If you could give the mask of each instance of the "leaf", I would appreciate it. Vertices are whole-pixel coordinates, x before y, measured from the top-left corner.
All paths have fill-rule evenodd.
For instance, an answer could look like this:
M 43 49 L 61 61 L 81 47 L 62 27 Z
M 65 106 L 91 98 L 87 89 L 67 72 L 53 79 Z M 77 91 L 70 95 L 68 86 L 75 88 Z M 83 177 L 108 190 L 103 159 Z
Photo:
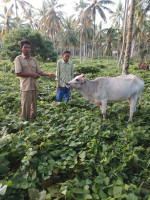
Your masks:
M 116 186 L 113 188 L 113 192 L 114 196 L 120 196 L 122 192 L 122 190 L 123 188 L 119 186 Z
M 74 147 L 78 146 L 77 145 L 74 141 L 72 141 L 69 146 Z
M 24 179 L 25 180 L 20 183 L 20 188 L 25 189 L 27 189 L 29 185 L 29 183 Z
M 39 200 L 45 200 L 46 195 L 46 191 L 45 190 L 41 192 L 40 191 L 40 196 Z
M 86 184 L 88 185 L 92 184 L 92 181 L 88 179 L 86 179 Z
M 7 183 L 7 186 L 11 187 L 12 185 L 12 181 L 10 179 Z
M 51 196 L 52 197 L 56 197 L 59 192 L 59 189 L 57 185 L 53 185 L 49 187 L 46 189 L 50 192 Z
M 36 171 L 33 171 L 32 176 L 31 175 L 32 182 L 36 177 Z
M 7 189 L 7 185 L 4 185 L 3 188 L 1 182 L 0 185 L 0 195 L 4 195 L 5 194 Z
M 116 183 L 118 184 L 116 185 L 123 185 L 123 183 L 122 179 L 118 179 Z
M 124 187 L 126 191 L 128 191 L 130 187 L 129 185 L 128 186 L 126 183 Z
M 95 182 L 98 183 L 102 184 L 106 175 L 107 174 L 101 172 L 100 171 L 99 176 L 96 177 Z
M 30 200 L 35 200 L 40 198 L 39 190 L 34 188 L 30 188 L 32 189 L 28 189 L 28 192 Z
M 106 199 L 107 197 L 107 195 L 102 191 L 104 190 L 100 189 L 100 193 L 99 194 L 102 199 Z
M 89 130 L 89 126 L 85 126 L 84 130 Z
M 38 169 L 40 172 L 43 168 L 43 166 L 41 164 L 39 167 L 38 165 Z
M 93 199 L 95 200 L 99 200 L 100 199 L 99 196 L 100 195 L 94 194 L 93 195 Z
M 105 185 L 109 186 L 107 185 L 109 185 L 109 181 L 110 181 L 109 177 L 107 177 L 104 179 Z
M 85 160 L 85 156 L 86 154 L 84 150 L 83 152 L 79 154 L 79 156 L 83 162 L 84 158 Z
M 67 191 L 67 186 L 63 186 L 60 188 L 60 192 L 64 195 L 66 195 Z
M 85 185 L 84 188 L 86 190 L 90 189 L 89 188 L 89 185 Z
M 84 200 L 92 199 L 92 196 L 89 194 L 87 194 L 84 196 Z
M 137 195 L 136 197 L 134 193 L 130 193 L 129 195 L 128 193 L 127 200 L 138 200 Z

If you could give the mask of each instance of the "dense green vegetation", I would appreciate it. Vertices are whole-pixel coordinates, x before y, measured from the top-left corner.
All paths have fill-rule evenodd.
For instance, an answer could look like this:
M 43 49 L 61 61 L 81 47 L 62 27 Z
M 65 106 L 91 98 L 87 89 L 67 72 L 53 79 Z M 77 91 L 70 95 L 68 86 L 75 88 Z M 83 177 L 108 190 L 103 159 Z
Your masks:
M 3 41 L 3 47 L 1 50 L 2 57 L 3 56 L 8 58 L 12 61 L 14 60 L 16 56 L 20 54 L 20 41 L 24 39 L 26 39 L 30 40 L 31 44 L 31 54 L 32 56 L 36 56 L 41 60 L 45 61 L 46 60 L 55 62 L 57 59 L 57 55 L 56 51 L 54 51 L 53 43 L 49 40 L 47 40 L 38 32 L 40 31 L 32 31 L 29 29 L 15 29 L 6 35 Z
M 103 122 L 99 108 L 89 103 L 77 92 L 71 90 L 71 99 L 68 104 L 55 102 L 56 88 L 55 80 L 47 77 L 43 77 L 39 79 L 38 114 L 37 121 L 33 123 L 29 121 L 23 121 L 20 116 L 21 110 L 19 84 L 19 79 L 15 76 L 13 63 L 6 61 L 0 61 L 0 132 L 1 136 L 0 143 L 0 199 L 3 200 L 45 200 L 57 199 L 77 200 L 100 199 L 113 200 L 117 199 L 130 200 L 150 200 L 149 188 L 150 182 L 148 168 L 150 164 L 149 155 L 150 113 L 150 72 L 142 70 L 138 71 L 138 64 L 132 60 L 129 72 L 135 74 L 144 79 L 145 83 L 145 88 L 142 103 L 142 109 L 136 111 L 132 122 L 127 123 L 129 112 L 129 106 L 127 102 L 109 104 L 107 108 L 107 119 Z M 91 63 L 87 61 L 84 65 L 80 65 L 78 59 L 73 59 L 76 74 L 84 72 L 86 77 L 93 79 L 99 76 L 115 76 L 121 74 L 121 69 L 116 67 L 117 63 L 113 59 L 109 64 L 104 60 L 95 60 Z M 56 63 L 40 63 L 45 72 L 55 72 Z

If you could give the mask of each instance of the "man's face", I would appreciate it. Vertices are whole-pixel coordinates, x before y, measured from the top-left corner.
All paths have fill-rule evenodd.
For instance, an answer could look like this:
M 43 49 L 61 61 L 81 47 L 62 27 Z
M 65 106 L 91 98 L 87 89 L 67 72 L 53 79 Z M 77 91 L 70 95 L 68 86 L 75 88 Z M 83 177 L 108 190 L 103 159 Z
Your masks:
M 68 61 L 70 57 L 70 53 L 67 53 L 63 54 L 63 59 L 65 62 L 69 62 Z
M 24 44 L 22 48 L 21 46 L 21 49 L 22 53 L 26 56 L 30 55 L 30 52 L 31 48 L 29 44 Z

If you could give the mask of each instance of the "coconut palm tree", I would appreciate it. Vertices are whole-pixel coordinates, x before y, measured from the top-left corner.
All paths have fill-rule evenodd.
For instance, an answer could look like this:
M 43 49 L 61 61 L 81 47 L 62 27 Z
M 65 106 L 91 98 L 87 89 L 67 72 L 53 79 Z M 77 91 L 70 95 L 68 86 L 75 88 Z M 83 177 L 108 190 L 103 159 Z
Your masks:
M 113 28 L 114 27 L 118 29 L 122 28 L 123 20 L 123 16 L 124 10 L 123 5 L 121 1 L 119 1 L 119 4 L 117 6 L 116 11 L 111 13 L 110 15 L 110 19 L 112 19 Z
M 88 6 L 88 3 L 83 0 L 80 0 L 80 2 L 75 4 L 75 9 L 76 11 L 80 11 L 84 9 Z
M 22 9 L 24 14 L 25 14 L 26 18 L 32 21 L 29 15 L 27 10 L 30 8 L 33 8 L 33 6 L 29 3 L 24 0 L 3 0 L 3 1 L 5 4 L 10 3 L 10 7 L 13 7 L 11 8 L 15 7 L 15 11 L 16 15 L 15 13 L 16 16 L 14 17 L 18 18 L 18 7 L 22 7 L 20 8 Z
M 73 19 L 73 16 L 71 16 L 67 18 L 64 21 L 63 30 L 65 30 L 61 33 L 62 37 L 61 42 L 61 46 L 66 49 L 71 49 L 71 47 L 73 47 L 77 46 L 78 42 L 77 39 L 77 34 L 75 30 L 75 24 L 74 26 L 75 21 L 71 19 Z
M 12 8 L 11 6 L 8 10 L 6 6 L 5 5 L 3 13 L 0 14 L 1 22 L 0 21 L 1 29 L 1 37 L 3 38 L 6 33 L 10 33 L 9 32 L 12 26 L 12 24 L 11 24 L 13 20 L 11 17 L 11 16 L 13 12 Z
M 107 12 L 111 12 L 111 9 L 110 9 L 104 5 L 106 5 L 110 4 L 108 5 L 114 4 L 114 2 L 110 0 L 94 0 L 85 10 L 85 15 L 87 16 L 91 16 L 91 18 L 93 22 L 93 26 L 94 32 L 93 36 L 92 49 L 92 57 L 91 61 L 93 60 L 94 56 L 94 51 L 95 35 L 95 27 L 96 15 L 96 11 L 98 11 L 98 13 L 102 19 L 106 22 L 106 16 L 104 10 L 109 11 Z
M 122 62 L 124 55 L 124 53 L 126 45 L 126 41 L 127 27 L 127 20 L 128 14 L 129 0 L 126 0 L 125 3 L 125 7 L 123 21 L 123 37 L 122 46 L 119 59 L 118 63 L 118 67 L 120 67 L 123 61 Z
M 89 4 L 83 1 L 85 0 L 80 0 L 80 2 L 78 3 L 76 3 L 75 10 L 78 11 L 79 11 L 77 22 L 76 25 L 77 23 L 76 27 L 77 25 L 77 31 L 79 31 L 80 39 L 79 38 L 80 42 L 80 64 L 82 61 L 82 51 L 83 53 L 82 49 L 82 45 L 83 47 L 82 42 L 83 32 L 86 28 L 88 23 L 89 17 L 87 18 L 88 17 L 84 15 L 85 13 L 84 14 L 84 10 L 88 5 Z M 85 46 L 84 49 L 85 51 Z M 85 57 L 84 58 L 85 60 Z
M 89 26 L 90 26 L 92 22 L 90 17 L 86 16 L 83 10 L 81 10 L 78 17 L 77 22 L 78 31 L 80 32 L 80 64 L 82 61 L 82 52 L 83 52 L 82 48 L 82 44 L 83 32 L 85 32 Z M 85 59 L 85 45 L 84 47 L 84 61 Z
M 45 1 L 43 1 L 42 6 L 42 7 L 37 9 L 36 17 L 37 16 L 35 19 L 35 21 L 37 28 L 45 34 L 45 39 L 47 35 L 48 37 L 47 30 L 46 21 L 47 9 L 47 5 Z
M 103 32 L 103 39 L 101 39 L 103 42 L 103 46 L 104 50 L 103 55 L 107 55 L 108 56 L 108 60 L 109 62 L 109 57 L 112 56 L 112 52 L 117 50 L 118 42 L 118 33 L 117 29 L 110 27 L 112 28 L 104 29 Z
M 39 9 L 39 15 L 41 16 L 40 21 L 40 28 L 42 31 L 44 27 L 44 30 L 47 34 L 47 36 L 51 36 L 53 43 L 55 49 L 55 44 L 56 34 L 61 31 L 61 27 L 63 24 L 62 22 L 64 18 L 63 15 L 65 14 L 61 11 L 56 10 L 64 5 L 60 4 L 58 4 L 56 0 L 48 0 L 43 2 L 42 9 Z
M 133 22 L 134 16 L 135 4 L 135 0 L 131 0 L 130 7 L 129 21 L 129 25 L 127 37 L 127 44 L 125 54 L 124 62 L 122 72 L 122 74 L 128 74 L 129 64 L 131 49 L 132 38 Z
M 135 16 L 134 14 L 135 22 L 133 28 L 133 39 L 131 55 L 131 57 L 134 52 L 133 51 L 135 48 L 136 50 L 136 52 L 140 52 L 140 54 L 144 54 L 141 52 L 146 52 L 146 48 L 148 53 L 148 48 L 149 40 L 148 38 L 150 29 L 149 27 L 148 20 L 148 16 L 147 14 L 149 10 L 150 9 L 149 5 L 150 3 L 147 2 L 147 5 L 145 0 L 142 5 L 141 2 L 142 1 L 137 1 L 135 7 Z M 149 6 L 149 9 L 148 8 Z

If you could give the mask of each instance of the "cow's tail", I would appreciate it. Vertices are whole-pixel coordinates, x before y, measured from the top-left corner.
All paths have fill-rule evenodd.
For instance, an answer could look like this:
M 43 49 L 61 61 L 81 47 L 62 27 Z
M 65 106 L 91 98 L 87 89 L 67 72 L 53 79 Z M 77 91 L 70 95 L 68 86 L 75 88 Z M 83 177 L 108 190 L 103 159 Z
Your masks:
M 143 88 L 140 92 L 139 99 L 139 104 L 138 109 L 141 109 L 141 104 L 143 93 Z
M 147 71 L 149 71 L 149 65 L 147 65 Z
M 141 109 L 141 102 L 143 94 L 143 89 L 140 93 L 139 98 L 139 104 L 138 109 Z
M 141 103 L 143 94 L 144 86 L 144 81 L 142 79 L 140 86 L 141 84 L 140 88 L 141 88 L 139 95 L 139 104 L 138 108 L 141 109 Z

